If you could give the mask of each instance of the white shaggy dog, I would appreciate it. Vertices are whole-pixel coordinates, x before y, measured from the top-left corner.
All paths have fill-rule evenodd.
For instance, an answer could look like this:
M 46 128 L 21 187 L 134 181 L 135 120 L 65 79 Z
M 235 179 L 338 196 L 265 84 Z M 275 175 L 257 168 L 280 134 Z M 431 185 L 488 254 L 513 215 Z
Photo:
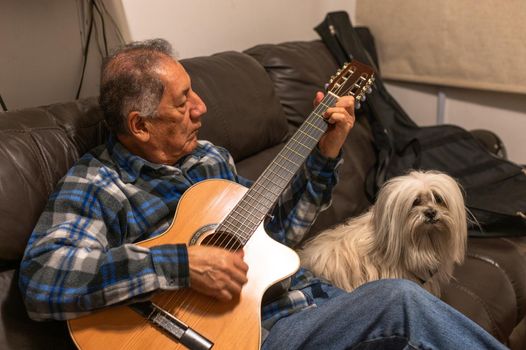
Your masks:
M 315 274 L 328 280 L 338 287 L 350 291 L 367 282 L 384 278 L 402 278 L 412 280 L 422 285 L 433 294 L 440 296 L 440 283 L 451 280 L 454 264 L 463 263 L 467 241 L 467 226 L 466 211 L 462 193 L 457 183 L 450 176 L 434 171 L 413 171 L 406 175 L 393 178 L 381 188 L 376 203 L 368 212 L 343 224 L 322 232 L 310 241 L 298 252 L 303 266 L 309 269 Z

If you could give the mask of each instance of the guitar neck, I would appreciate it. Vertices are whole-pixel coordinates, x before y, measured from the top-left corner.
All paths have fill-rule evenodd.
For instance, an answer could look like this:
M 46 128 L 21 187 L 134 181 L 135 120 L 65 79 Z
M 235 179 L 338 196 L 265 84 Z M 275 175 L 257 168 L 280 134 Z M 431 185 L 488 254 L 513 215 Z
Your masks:
M 323 117 L 327 109 L 336 103 L 338 96 L 328 93 L 286 144 L 241 200 L 225 219 L 217 230 L 235 235 L 243 245 L 245 244 L 277 201 L 279 197 L 317 144 L 321 137 L 327 129 L 327 124 Z

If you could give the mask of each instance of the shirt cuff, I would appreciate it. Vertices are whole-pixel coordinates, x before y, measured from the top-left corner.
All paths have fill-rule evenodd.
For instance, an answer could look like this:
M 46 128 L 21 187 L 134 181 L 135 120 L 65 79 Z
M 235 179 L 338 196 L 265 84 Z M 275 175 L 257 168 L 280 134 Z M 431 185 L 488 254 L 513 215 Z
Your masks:
M 182 288 L 190 286 L 190 281 L 188 257 L 188 252 L 185 244 L 168 244 L 150 248 L 150 250 L 153 264 L 159 280 L 160 287 L 161 289 L 170 290 Z
M 310 177 L 313 180 L 317 183 L 321 184 L 330 185 L 334 185 L 337 180 L 336 179 L 335 174 L 337 170 L 343 162 L 341 149 L 336 158 L 332 158 L 326 157 L 322 155 L 318 147 L 315 147 L 308 158 L 306 162 L 307 169 L 309 169 Z

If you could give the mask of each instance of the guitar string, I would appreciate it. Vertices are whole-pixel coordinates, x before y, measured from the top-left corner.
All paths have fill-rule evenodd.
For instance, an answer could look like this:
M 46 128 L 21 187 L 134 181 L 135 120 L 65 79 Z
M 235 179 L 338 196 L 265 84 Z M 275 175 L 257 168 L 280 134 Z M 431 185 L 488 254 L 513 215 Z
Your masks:
M 186 314 L 193 312 L 197 304 L 194 303 L 194 307 L 192 309 L 188 309 L 187 305 L 192 305 L 191 300 L 196 298 L 191 294 L 180 302 L 178 300 L 174 300 L 175 294 L 179 293 L 174 293 L 167 303 L 163 307 L 165 308 L 174 304 L 178 305 L 182 305 L 182 309 L 186 309 L 187 310 Z M 238 245 L 237 240 L 234 236 L 229 237 L 228 235 L 225 235 L 226 238 L 221 238 L 218 245 L 223 247 L 228 250 L 232 250 L 237 249 Z M 257 229 L 258 224 L 251 222 L 249 216 L 241 216 L 244 221 L 234 216 L 230 215 L 226 218 L 232 218 L 236 220 L 241 225 L 240 227 L 244 229 L 251 229 L 249 230 Z M 249 195 L 245 195 L 240 202 L 241 206 L 236 206 L 233 211 L 234 213 L 237 208 L 241 208 L 248 212 L 248 210 L 241 205 L 246 204 L 255 208 L 254 206 L 250 204 L 250 197 L 251 191 L 248 191 Z M 328 108 L 325 104 L 320 104 L 313 113 L 320 116 L 320 110 Z M 242 234 L 243 242 L 243 246 L 249 237 L 245 234 Z M 266 177 L 262 177 L 264 181 L 270 182 L 274 185 L 271 180 L 267 175 Z M 307 137 L 308 133 L 304 133 L 299 135 L 303 137 L 304 142 Z M 181 317 L 184 318 L 184 312 L 179 312 L 177 317 Z M 258 188 L 262 190 L 269 186 L 264 184 Z M 291 153 L 291 151 L 296 152 L 290 147 L 284 151 Z M 209 303 L 210 306 L 206 307 L 205 314 L 214 303 Z M 227 220 L 226 225 L 219 225 L 224 227 L 231 224 Z M 256 194 L 262 195 L 263 194 L 255 190 Z M 332 100 L 335 98 L 331 97 L 327 100 Z M 265 213 L 259 214 L 264 217 Z M 331 105 L 334 101 L 329 102 Z M 282 158 L 287 159 L 286 156 Z M 249 200 L 242 200 L 247 198 Z M 272 170 L 270 167 L 268 169 Z M 198 318 L 197 323 L 200 318 Z M 298 166 L 297 164 L 294 165 Z
M 232 240 L 232 237 L 229 242 L 226 244 L 225 248 L 231 249 L 229 250 L 237 249 L 238 246 L 237 241 L 229 247 L 228 246 Z M 250 207 L 250 200 L 254 201 L 254 197 L 256 196 L 252 196 L 252 198 L 249 198 L 249 201 L 243 202 L 240 206 L 236 206 L 234 209 L 242 207 L 243 203 L 247 203 Z M 265 197 L 263 193 L 258 193 L 258 191 L 254 191 L 261 196 L 262 196 L 268 200 L 269 199 Z M 251 237 L 250 236 L 249 234 L 246 238 L 245 235 L 245 234 L 242 235 L 245 241 L 246 239 Z M 203 316 L 201 317 L 200 317 L 194 322 L 195 324 L 196 325 Z M 247 227 L 251 227 L 246 224 L 247 223 L 239 222 L 246 227 L 249 226 Z M 271 181 L 270 182 L 271 185 L 275 185 L 274 183 L 267 178 L 267 182 Z M 242 217 L 246 220 L 244 221 L 249 221 L 251 220 L 247 217 Z M 260 187 L 260 188 L 265 189 L 265 188 L 268 189 L 268 184 L 266 188 L 265 186 Z M 226 222 L 225 225 L 221 225 L 226 227 L 230 222 Z M 256 230 L 258 225 L 254 225 L 254 223 L 250 222 L 251 225 L 256 226 Z M 213 302 L 211 303 L 207 303 L 210 305 L 214 304 Z M 210 308 L 206 308 L 205 313 Z M 241 208 L 244 209 L 245 211 L 249 211 L 245 208 Z M 253 234 L 252 229 L 248 232 L 252 232 L 251 234 Z M 293 153 L 298 153 L 296 152 L 292 149 Z M 271 169 L 270 172 L 275 171 Z M 301 141 L 299 144 L 300 145 L 302 145 Z M 231 230 L 225 230 L 228 232 Z M 255 208 L 253 205 L 251 206 L 254 208 Z M 239 221 L 239 219 L 235 219 L 238 221 Z M 289 151 L 290 154 L 290 148 L 288 151 Z M 220 246 L 224 246 L 222 245 L 220 244 Z M 231 231 L 234 232 L 235 230 Z M 233 238 L 234 240 L 236 239 L 234 238 Z M 221 240 L 224 241 L 224 239 Z M 227 237 L 229 236 L 224 236 Z
M 269 182 L 273 187 L 277 185 L 269 177 L 265 177 L 264 180 L 267 184 L 263 183 L 261 187 L 255 191 L 255 195 L 252 195 L 253 192 L 247 193 L 247 201 L 242 202 L 240 206 L 236 206 L 235 208 L 240 208 L 247 213 L 250 214 L 250 210 L 242 206 L 245 204 L 252 208 L 257 210 L 251 202 L 256 202 L 258 197 L 262 197 L 271 204 L 273 203 L 273 198 L 268 198 L 264 193 L 260 192 L 265 189 L 269 190 L 275 198 L 278 194 L 273 192 L 269 187 Z M 134 343 L 136 339 L 140 338 L 144 332 L 148 329 L 148 321 L 145 320 L 140 327 L 139 331 L 134 333 L 135 336 L 130 337 L 127 342 L 123 343 L 123 349 Z M 238 217 L 232 216 L 241 226 L 250 229 L 252 229 L 255 225 L 256 229 L 259 224 L 252 222 L 248 215 L 241 215 L 245 222 L 240 221 Z M 272 168 L 269 168 L 269 173 L 274 173 L 274 178 L 279 177 L 281 182 L 277 184 L 278 188 L 286 186 L 286 182 L 288 182 L 288 179 L 282 177 L 280 172 Z M 308 137 L 312 138 L 310 135 L 302 131 L 294 136 L 298 135 L 303 136 L 303 140 L 296 140 L 296 146 L 302 146 L 308 150 L 310 148 L 303 144 Z M 281 156 L 286 161 L 290 161 L 291 152 L 301 157 L 305 156 L 295 151 L 293 147 L 288 147 L 284 153 L 288 153 Z M 172 301 L 174 301 L 174 296 L 182 293 L 174 293 L 169 299 L 168 305 L 173 305 Z M 237 246 L 237 242 L 229 248 L 230 242 L 228 242 L 225 248 L 230 250 L 236 246 Z M 274 165 L 284 168 L 284 165 L 280 165 L 278 161 Z M 231 232 L 226 226 L 231 222 L 227 222 L 225 226 L 227 232 Z M 180 312 L 177 316 L 178 318 L 185 317 Z M 293 165 L 297 167 L 299 165 L 292 161 Z M 245 234 L 243 234 L 243 239 L 246 240 Z M 191 304 L 183 302 L 183 304 L 191 305 Z M 271 207 L 267 203 L 266 207 Z M 169 311 L 173 311 L 171 306 Z M 246 221 L 250 222 L 247 225 Z M 196 322 L 198 323 L 200 317 Z M 289 157 L 285 157 L 286 154 Z M 292 173 L 291 176 L 295 176 Z M 175 303 L 180 305 L 180 303 Z M 208 312 L 209 307 L 207 307 Z M 259 214 L 261 215 L 261 211 Z M 185 294 L 184 292 L 181 294 Z
M 231 236 L 225 245 L 225 238 L 221 239 L 219 245 L 224 247 L 228 250 L 233 250 L 237 249 L 238 245 L 236 237 Z M 298 135 L 303 137 L 303 140 L 296 140 L 298 145 L 308 149 L 309 148 L 302 143 L 309 139 L 307 138 L 313 138 L 309 134 L 301 130 L 300 132 L 296 133 L 293 137 Z M 241 221 L 237 218 L 236 219 L 242 226 L 250 228 L 252 231 L 253 227 L 250 226 L 256 226 L 255 230 L 259 224 L 256 225 L 252 222 L 250 222 L 250 217 L 241 215 L 245 222 Z M 236 208 L 241 208 L 248 212 L 250 211 L 241 205 L 246 204 L 250 206 L 254 209 L 256 209 L 253 204 L 250 204 L 250 200 L 254 201 L 254 196 L 251 197 L 249 192 L 248 196 L 242 198 L 248 198 L 248 200 L 241 203 L 240 202 L 241 206 L 234 207 L 234 212 Z M 291 152 L 301 157 L 304 157 L 304 155 L 295 151 L 294 148 L 289 147 L 285 147 L 286 149 L 284 153 L 289 152 L 289 157 L 285 157 L 284 154 L 277 154 L 282 156 L 284 160 L 290 161 L 290 156 Z M 270 177 L 263 177 L 263 183 L 259 189 L 263 190 L 269 188 L 269 184 L 275 186 L 276 184 L 272 181 Z M 323 109 L 325 113 L 325 110 L 330 107 L 322 103 L 326 100 L 324 99 L 317 107 L 313 113 L 319 117 L 321 117 L 320 113 L 318 113 L 322 111 L 315 111 L 318 109 Z M 174 297 L 178 294 L 182 293 L 174 293 L 169 299 L 169 300 L 164 307 L 165 308 L 168 306 L 173 305 Z M 188 299 L 195 299 L 190 296 L 190 298 L 186 298 L 180 303 L 176 303 L 179 305 L 191 305 L 190 301 L 192 301 Z M 244 241 L 243 246 L 253 232 L 248 235 L 244 233 L 241 235 Z M 270 201 L 264 194 L 260 192 L 256 189 L 255 193 Z M 280 174 L 269 166 L 269 172 L 275 172 L 276 174 Z M 179 318 L 185 316 L 180 313 L 176 316 Z M 302 166 L 293 162 L 292 163 L 297 167 Z M 327 100 L 335 100 L 332 96 Z M 331 101 L 327 104 L 331 105 L 335 101 Z M 283 187 L 282 183 L 277 185 L 282 187 Z M 211 306 L 214 303 L 207 303 Z M 198 317 L 197 324 L 201 317 Z M 206 311 L 210 310 L 207 306 Z M 170 307 L 170 312 L 172 311 L 172 307 Z M 293 177 L 295 172 L 290 176 Z M 277 195 L 273 193 L 274 197 Z M 275 163 L 279 166 L 279 163 Z M 226 234 L 225 237 L 229 237 Z M 248 220 L 249 224 L 246 223 Z M 191 295 L 195 293 L 190 293 Z M 296 171 L 300 169 L 298 168 Z M 264 182 L 268 182 L 265 184 Z M 317 128 L 316 126 L 313 127 Z M 181 321 L 185 322 L 184 320 Z M 316 120 L 316 118 L 313 119 Z M 226 223 L 229 224 L 229 222 Z M 329 96 L 331 95 L 326 95 Z M 322 118 L 317 118 L 320 119 Z M 226 216 L 229 217 L 231 216 Z M 264 215 L 263 218 L 264 220 Z M 224 226 L 226 225 L 221 225 Z
M 327 94 L 325 97 L 318 106 L 317 106 L 312 114 L 316 115 L 321 118 L 313 118 L 314 123 L 315 122 L 317 121 L 321 121 L 325 122 L 322 117 L 319 113 L 321 111 L 317 111 L 318 107 L 322 107 L 320 108 L 323 109 L 323 113 L 331 106 L 333 106 L 338 96 Z M 352 87 L 349 94 L 353 96 L 355 96 L 355 95 L 352 90 L 352 88 L 357 87 L 360 89 L 365 89 L 365 86 L 362 86 L 355 81 L 352 85 Z M 341 90 L 345 88 L 345 84 L 341 84 L 337 89 L 336 93 L 341 93 Z M 290 154 L 290 151 L 296 153 L 292 147 L 286 147 L 290 144 L 287 144 L 285 147 Z M 351 71 L 351 76 L 345 79 L 349 80 L 352 77 L 355 72 L 356 71 Z M 362 75 L 357 79 L 361 81 L 365 80 L 362 73 Z M 262 178 L 264 179 L 268 179 L 266 180 L 269 181 L 273 184 L 271 180 L 267 177 Z M 297 133 L 293 136 L 292 140 L 293 139 L 299 134 Z M 326 99 L 328 100 L 328 104 L 324 104 L 324 103 Z M 289 160 L 290 157 L 283 157 L 284 159 Z M 302 145 L 302 143 L 298 141 L 297 145 Z M 307 124 L 311 118 L 307 118 Z M 301 156 L 299 157 L 304 157 L 304 155 L 297 153 Z M 320 129 L 320 131 L 324 132 L 326 130 Z M 278 156 L 282 155 L 281 151 L 278 155 Z M 311 136 L 305 133 L 304 133 L 304 135 Z M 231 238 L 231 239 L 235 240 L 235 237 Z M 229 242 L 228 241 L 227 245 L 231 243 Z M 311 147 L 310 150 L 311 151 L 313 147 Z M 261 187 L 265 188 L 265 185 Z M 248 237 L 244 237 L 246 241 L 246 239 Z M 273 170 L 269 167 L 271 171 Z M 279 165 L 277 162 L 275 163 Z
M 142 319 L 139 331 L 134 333 L 134 335 L 128 338 L 121 348 L 127 348 L 128 346 L 129 345 L 134 343 L 136 338 L 137 339 L 138 339 L 140 335 L 150 328 L 147 319 Z M 266 179 L 271 185 L 275 185 L 270 179 Z M 230 248 L 228 249 L 236 249 L 237 244 L 236 244 Z M 251 234 L 244 238 L 246 239 L 250 238 Z M 256 194 L 265 195 L 262 193 L 258 193 L 256 190 Z M 179 293 L 175 293 L 176 292 L 175 290 L 173 294 L 181 294 Z M 173 299 L 173 295 L 168 299 Z M 245 208 L 242 208 L 246 211 L 249 211 Z M 263 189 L 265 189 L 265 186 L 262 186 Z M 298 133 L 293 136 L 295 136 L 300 133 Z M 249 218 L 245 218 L 246 221 Z M 188 293 L 191 294 L 196 294 L 194 293 Z M 278 173 L 274 172 L 276 173 L 274 174 L 280 174 Z M 250 202 L 247 203 L 250 205 Z M 299 144 L 301 145 L 301 141 Z M 273 169 L 271 172 L 274 171 Z M 254 198 L 251 199 L 254 200 Z M 268 188 L 268 183 L 267 186 Z M 227 246 L 228 248 L 228 243 Z M 181 292 L 183 291 L 182 289 Z
M 133 343 L 135 338 L 137 338 L 145 332 L 148 325 L 148 321 L 144 321 L 140 328 L 139 332 L 136 332 L 137 336 L 135 337 L 131 337 L 127 342 L 123 344 L 123 348 L 125 348 L 129 345 Z M 255 196 L 251 196 L 251 192 L 246 194 L 249 200 L 244 202 L 239 206 L 234 207 L 236 208 L 240 208 L 249 214 L 251 214 L 249 210 L 243 207 L 243 204 L 247 204 L 257 210 L 254 206 L 250 204 L 250 201 L 254 202 L 257 201 Z M 274 174 L 274 178 L 279 177 L 281 183 L 278 183 L 277 186 L 283 188 L 284 186 L 283 182 L 288 182 L 287 179 L 282 177 L 279 172 L 269 167 L 269 172 Z M 305 156 L 304 155 L 295 151 L 291 146 L 285 151 L 290 153 L 294 153 L 301 158 Z M 304 141 L 306 140 L 305 136 L 312 139 L 310 135 L 304 132 L 300 129 L 297 134 L 294 135 L 293 138 L 298 135 L 303 135 Z M 265 198 L 266 201 L 273 202 L 272 198 L 268 198 L 264 193 L 258 192 L 256 189 L 255 193 L 261 197 Z M 311 148 L 303 144 L 301 140 L 296 140 L 296 146 L 303 146 L 306 150 L 311 150 Z M 256 226 L 256 230 L 259 225 L 252 222 L 248 216 L 241 216 L 252 225 L 250 226 Z M 272 192 L 267 183 L 266 185 L 261 185 L 260 189 L 268 189 L 276 198 L 277 194 Z M 277 185 L 267 176 L 266 181 L 270 183 L 270 185 Z M 242 225 L 247 226 L 247 223 L 240 222 Z M 283 157 L 286 161 L 290 159 L 287 157 Z M 282 166 L 276 161 L 276 166 Z M 299 166 L 297 164 L 292 161 L 295 166 Z M 244 241 L 245 240 L 250 237 L 244 237 Z M 168 300 L 173 300 L 173 295 L 172 297 Z M 230 229 L 225 231 L 230 232 Z M 236 218 L 237 222 L 240 220 Z M 228 242 L 226 247 L 228 249 Z M 174 294 L 180 294 L 179 292 Z M 236 249 L 234 246 L 232 248 Z M 237 243 L 234 245 L 237 246 Z M 294 174 L 291 175 L 294 176 Z M 269 205 L 266 206 L 269 207 Z
M 288 145 L 292 143 L 287 143 L 282 152 L 278 153 L 275 161 L 266 169 L 264 173 L 256 182 L 253 186 L 256 190 L 247 192 L 248 193 L 252 193 L 254 192 L 260 196 L 266 197 L 260 192 L 258 192 L 269 188 L 269 182 L 271 186 L 276 184 L 272 182 L 272 178 L 266 174 L 275 170 L 272 169 L 279 166 L 286 170 L 286 166 L 279 164 L 279 157 L 281 157 L 286 161 L 291 161 L 290 152 L 295 152 L 293 148 L 294 144 Z M 326 103 L 322 103 L 326 100 L 324 99 L 315 109 L 311 114 L 304 124 L 308 127 L 310 123 L 309 122 L 311 118 L 314 121 L 321 118 L 317 118 L 312 116 L 315 115 L 321 117 L 321 109 L 324 113 L 328 107 Z M 235 249 L 236 244 L 234 241 L 237 239 L 233 235 L 226 244 L 221 244 L 228 249 Z M 246 204 L 254 208 L 256 207 L 252 204 L 250 204 L 250 199 L 254 200 L 255 196 L 251 198 L 248 196 L 244 196 L 240 202 L 240 204 Z M 298 168 L 294 172 L 290 172 L 290 179 L 287 179 L 287 184 L 302 164 L 291 163 Z M 334 97 L 330 95 L 326 95 L 327 100 L 333 100 L 328 103 L 331 106 L 334 102 Z M 246 241 L 250 238 L 251 232 L 248 232 L 248 234 L 242 234 L 243 239 Z M 303 140 L 301 141 L 305 142 L 305 137 L 306 133 L 299 134 L 301 137 L 303 134 Z M 262 214 L 264 214 L 262 220 L 271 208 L 267 208 L 266 212 Z M 242 216 L 246 221 L 250 219 Z M 298 135 L 296 132 L 292 139 Z M 272 200 L 272 205 L 274 202 L 276 198 Z M 258 219 L 258 227 L 260 221 Z M 220 243 L 225 243 L 223 238 L 223 241 Z M 235 212 L 235 211 L 237 207 L 232 211 Z M 230 214 L 227 219 L 231 217 Z M 296 142 L 301 144 L 302 142 Z M 287 158 L 287 152 L 289 153 Z M 282 190 L 278 191 L 281 193 Z M 305 155 L 300 155 L 303 157 Z M 303 158 L 302 162 L 305 160 Z M 317 128 L 316 126 L 313 127 Z M 323 119 L 322 120 L 324 123 Z M 312 150 L 313 146 L 311 149 Z M 247 199 L 249 200 L 244 200 Z
M 273 186 L 277 185 L 272 181 L 270 177 L 263 177 L 263 184 L 258 188 L 254 191 L 256 195 L 260 195 L 257 197 L 262 197 L 269 201 L 273 204 L 273 200 L 266 197 L 264 193 L 261 193 L 261 191 L 266 189 L 270 191 L 274 197 L 278 194 L 273 193 L 269 188 L 269 184 Z M 234 213 L 236 208 L 241 208 L 246 212 L 250 213 L 250 211 L 242 206 L 245 204 L 252 208 L 258 210 L 254 206 L 250 201 L 256 201 L 255 196 L 251 196 L 252 192 L 247 191 L 247 197 L 243 197 L 249 200 L 242 201 L 241 205 L 234 207 Z M 255 225 L 255 230 L 259 224 L 252 223 L 249 216 L 240 215 L 245 222 L 239 220 L 239 218 L 235 218 L 241 225 L 241 227 L 248 227 L 251 231 Z M 224 242 L 225 239 L 222 239 L 222 241 L 219 245 L 224 247 L 228 250 L 232 250 L 237 249 L 238 245 L 236 238 L 232 236 L 226 244 L 225 246 Z M 290 161 L 291 152 L 303 159 L 304 155 L 295 151 L 293 147 L 286 147 L 285 153 L 281 154 L 277 154 L 282 156 L 285 161 Z M 296 146 L 302 146 L 305 148 L 309 149 L 309 147 L 304 145 L 303 142 L 308 141 L 308 137 L 312 138 L 311 136 L 302 130 L 295 134 L 293 138 L 298 135 L 303 136 L 303 140 L 296 140 Z M 169 299 L 167 305 L 163 308 L 173 305 L 174 297 L 178 294 L 182 293 L 174 293 Z M 251 234 L 249 230 L 249 235 L 243 233 L 242 236 L 244 241 L 243 246 L 247 242 L 253 232 Z M 184 298 L 182 305 L 192 305 L 191 300 L 188 299 L 195 299 L 195 297 L 191 298 Z M 147 322 L 144 322 L 144 325 L 140 328 L 142 328 L 138 333 L 144 333 L 146 328 Z M 274 174 L 280 174 L 279 172 L 269 167 L 269 171 L 270 173 L 274 172 Z M 207 312 L 214 303 L 210 302 L 206 308 L 205 313 Z M 180 312 L 176 317 L 180 318 L 184 323 L 185 321 L 181 318 L 185 316 Z M 286 184 L 281 183 L 277 184 L 278 188 L 283 188 Z M 202 316 L 192 323 L 196 323 L 192 327 L 198 324 L 200 320 L 203 316 Z M 299 170 L 299 165 L 292 161 L 294 166 L 298 167 L 295 171 Z M 284 165 L 280 165 L 279 162 L 275 162 L 276 166 L 280 166 L 284 169 Z M 316 114 L 316 108 L 313 114 L 314 114 L 320 117 L 319 110 Z M 324 104 L 320 104 L 327 108 L 325 110 L 329 107 Z M 291 174 L 291 178 L 294 176 L 295 172 Z M 283 178 L 281 179 L 287 181 L 285 182 L 291 181 Z M 171 306 L 169 312 L 173 313 Z M 288 151 L 288 157 L 284 157 Z M 193 293 L 189 293 L 191 297 L 194 293 Z M 193 309 L 197 306 L 195 303 Z M 334 101 L 329 102 L 331 105 Z M 181 303 L 177 303 L 175 304 L 181 305 Z M 225 223 L 230 225 L 230 222 Z M 231 230 L 227 230 L 228 233 Z M 226 234 L 225 237 L 229 237 Z M 131 340 L 133 342 L 133 336 Z M 249 224 L 246 223 L 248 220 Z M 265 181 L 267 182 L 265 185 Z M 277 175 L 280 177 L 282 176 Z M 193 310 L 189 311 L 192 312 Z M 264 215 L 263 218 L 264 220 Z M 225 226 L 227 225 L 222 225 Z
M 121 344 L 120 349 L 130 349 L 130 346 L 137 344 L 139 340 L 143 338 L 143 336 L 142 336 L 150 327 L 148 319 L 145 318 L 141 316 L 141 321 L 139 326 L 139 329 L 134 331 L 131 336 L 127 337 L 126 341 Z
M 240 225 L 241 231 L 249 229 L 257 228 L 257 223 L 258 222 L 254 223 L 249 216 L 241 215 L 242 220 L 240 220 L 239 215 L 233 215 L 229 216 Z M 224 247 L 229 250 L 236 249 L 238 245 L 236 241 L 235 243 L 232 238 L 225 244 L 225 239 L 223 238 L 219 245 Z M 242 205 L 251 205 L 250 201 L 254 199 L 250 197 L 251 192 L 245 197 L 245 201 L 242 201 L 239 206 L 236 207 L 238 211 L 236 212 L 239 214 L 239 209 L 244 209 L 242 210 L 249 211 Z M 233 221 L 226 221 L 224 225 L 222 225 L 226 230 L 224 231 L 231 232 L 235 232 L 235 230 L 228 229 Z M 260 216 L 263 217 L 265 213 L 259 212 Z M 243 240 L 246 240 L 245 234 L 242 234 Z M 264 196 L 269 202 L 273 201 Z M 210 307 L 215 303 L 209 303 Z M 256 191 L 256 195 L 261 194 Z M 199 319 L 194 322 L 198 323 Z M 235 209 L 233 213 L 236 213 Z M 207 306 L 206 309 L 210 309 Z
M 120 348 L 123 349 L 129 349 L 131 345 L 134 345 L 139 344 L 140 340 L 144 338 L 145 337 L 143 335 L 147 332 L 151 330 L 152 326 L 149 319 L 142 316 L 140 316 L 141 320 L 140 324 L 137 326 L 139 329 L 133 333 L 131 337 L 128 337 L 128 340 L 121 345 Z
M 251 231 L 258 228 L 259 224 L 252 223 L 249 217 L 241 215 L 241 219 L 235 215 L 229 215 L 228 218 L 236 221 L 240 226 L 242 230 L 247 228 Z M 218 244 L 228 250 L 232 250 L 237 249 L 238 245 L 237 240 L 233 235 L 229 238 L 222 238 L 220 243 Z M 241 208 L 248 212 L 248 210 L 242 206 L 244 205 L 248 205 L 255 209 L 254 204 L 250 204 L 250 199 L 254 200 L 255 195 L 251 198 L 250 196 L 251 192 L 251 190 L 249 195 L 245 195 L 240 204 L 234 208 L 233 213 L 235 214 L 237 209 Z M 262 190 L 263 189 L 268 188 L 268 183 L 267 185 L 263 184 L 262 186 L 258 187 L 256 185 L 256 195 L 262 195 L 262 193 L 258 192 L 258 189 Z M 232 221 L 225 220 L 227 221 L 220 226 L 227 229 L 232 225 Z M 246 243 L 248 236 L 244 233 L 240 235 L 243 239 L 243 244 Z M 269 177 L 265 176 L 266 177 L 262 177 L 264 181 L 269 182 L 274 185 L 276 185 L 271 182 Z M 259 213 L 264 218 L 265 213 Z M 237 230 L 227 230 L 226 231 L 234 232 Z M 284 152 L 289 152 L 290 154 L 290 149 L 288 149 Z M 228 240 L 225 245 L 225 239 L 229 239 Z M 223 237 L 229 237 L 227 234 Z M 273 169 L 269 167 L 270 171 Z

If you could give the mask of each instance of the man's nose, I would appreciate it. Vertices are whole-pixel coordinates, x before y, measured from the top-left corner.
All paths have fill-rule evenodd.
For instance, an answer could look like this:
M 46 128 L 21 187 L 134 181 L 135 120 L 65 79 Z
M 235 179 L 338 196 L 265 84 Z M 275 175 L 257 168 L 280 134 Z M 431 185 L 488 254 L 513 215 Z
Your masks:
M 192 118 L 197 118 L 206 113 L 207 109 L 207 108 L 204 102 L 196 93 L 192 91 L 189 99 L 190 105 L 190 114 Z

